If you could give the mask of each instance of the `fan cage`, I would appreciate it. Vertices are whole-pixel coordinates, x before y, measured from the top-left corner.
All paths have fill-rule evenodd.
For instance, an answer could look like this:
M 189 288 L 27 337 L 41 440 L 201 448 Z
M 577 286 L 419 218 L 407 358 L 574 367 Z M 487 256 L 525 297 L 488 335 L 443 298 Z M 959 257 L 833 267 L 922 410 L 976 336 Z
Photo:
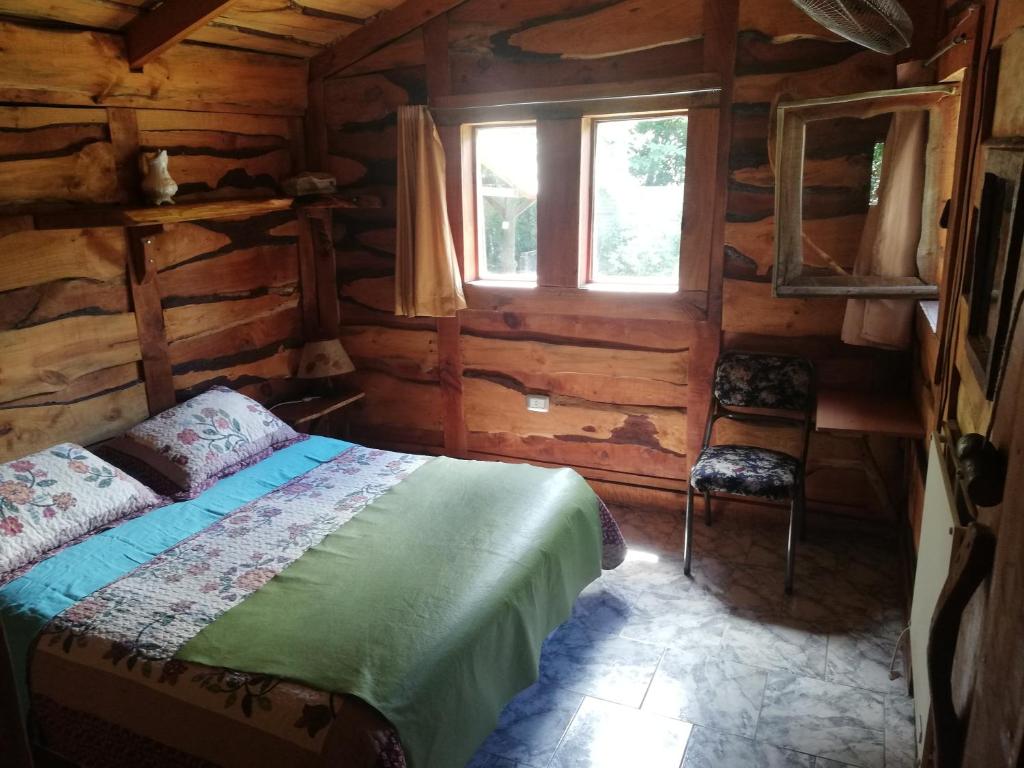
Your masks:
M 913 26 L 911 19 L 897 0 L 793 0 L 794 4 L 827 29 L 843 37 L 877 52 L 891 54 L 909 47 L 912 38 Z

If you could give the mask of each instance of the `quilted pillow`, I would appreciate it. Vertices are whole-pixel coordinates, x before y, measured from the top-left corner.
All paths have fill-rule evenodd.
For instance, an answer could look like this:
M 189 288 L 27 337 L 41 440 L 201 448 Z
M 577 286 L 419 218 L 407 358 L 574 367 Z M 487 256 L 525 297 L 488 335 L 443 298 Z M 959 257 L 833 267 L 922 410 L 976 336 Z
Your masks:
M 128 462 L 116 461 L 125 469 L 146 480 L 148 484 L 179 499 L 192 498 L 222 478 L 263 459 L 275 450 L 304 438 L 255 401 L 230 389 L 218 386 L 141 423 L 108 444 L 107 448 L 129 458 Z M 166 488 L 153 480 L 152 473 L 164 478 L 171 486 Z
M 11 462 L 0 464 L 0 573 L 17 568 L 47 552 L 110 522 L 166 502 L 148 488 L 76 444 L 64 443 Z

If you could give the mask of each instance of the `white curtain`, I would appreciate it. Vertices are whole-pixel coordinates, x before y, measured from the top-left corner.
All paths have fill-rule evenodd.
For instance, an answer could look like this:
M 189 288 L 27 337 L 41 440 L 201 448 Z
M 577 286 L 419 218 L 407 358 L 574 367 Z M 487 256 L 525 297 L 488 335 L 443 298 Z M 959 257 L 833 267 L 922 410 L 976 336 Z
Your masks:
M 395 314 L 411 317 L 418 316 L 444 317 L 455 315 L 458 310 L 466 307 L 461 277 L 448 216 L 446 199 L 444 150 L 431 115 L 425 106 L 401 106 L 398 111 L 398 166 L 395 298 Z
M 877 205 L 869 208 L 853 274 L 906 277 L 918 275 L 917 257 L 922 228 L 922 208 L 928 123 L 927 113 L 923 110 L 894 113 L 884 146 Z M 849 344 L 896 349 L 903 349 L 910 345 L 914 299 L 850 299 L 847 303 L 841 340 Z

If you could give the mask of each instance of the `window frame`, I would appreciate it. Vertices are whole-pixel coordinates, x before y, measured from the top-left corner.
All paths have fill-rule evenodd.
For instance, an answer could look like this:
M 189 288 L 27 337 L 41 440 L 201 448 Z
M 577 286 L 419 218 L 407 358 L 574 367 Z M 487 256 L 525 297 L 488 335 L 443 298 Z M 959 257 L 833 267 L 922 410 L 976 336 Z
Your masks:
M 588 180 L 588 203 L 585 227 L 587 232 L 586 243 L 580 242 L 581 257 L 580 288 L 632 294 L 659 293 L 677 293 L 683 289 L 682 281 L 683 261 L 687 244 L 683 236 L 683 227 L 685 219 L 687 175 L 684 170 L 682 209 L 680 220 L 680 242 L 674 283 L 661 283 L 643 278 L 637 279 L 623 278 L 621 282 L 594 279 L 595 256 L 594 249 L 595 194 L 597 149 L 597 127 L 600 123 L 679 116 L 686 117 L 689 128 L 690 111 L 685 108 L 652 112 L 632 112 L 590 116 L 584 118 L 588 127 L 590 145 L 585 169 Z M 687 136 L 686 153 L 689 166 L 689 140 Z
M 430 108 L 445 141 L 449 174 L 449 211 L 463 275 L 464 290 L 469 308 L 484 310 L 619 313 L 628 305 L 635 317 L 690 320 L 703 318 L 708 306 L 714 247 L 712 241 L 714 200 L 687 191 L 716 183 L 721 79 L 711 72 L 641 81 L 570 85 L 514 91 L 432 97 Z M 688 120 L 687 155 L 678 286 L 623 290 L 621 285 L 589 282 L 590 174 L 581 179 L 581 168 L 589 167 L 592 142 L 590 123 L 593 118 L 686 113 Z M 536 121 L 538 134 L 538 282 L 481 279 L 477 271 L 476 194 L 473 130 L 476 126 Z
M 468 132 L 469 154 L 471 158 L 470 173 L 472 177 L 472 206 L 468 213 L 473 223 L 472 228 L 475 234 L 471 249 L 467 251 L 467 255 L 472 253 L 474 282 L 486 283 L 525 287 L 532 287 L 538 285 L 539 268 L 526 278 L 499 276 L 488 274 L 486 269 L 481 269 L 481 264 L 486 265 L 486 232 L 480 225 L 482 195 L 477 152 L 477 133 L 481 129 L 531 125 L 537 128 L 537 120 L 516 120 L 481 123 L 474 123 L 467 125 Z M 538 188 L 537 205 L 539 214 L 540 196 Z M 539 131 L 537 135 L 539 155 Z M 539 261 L 539 242 L 538 244 L 538 263 Z

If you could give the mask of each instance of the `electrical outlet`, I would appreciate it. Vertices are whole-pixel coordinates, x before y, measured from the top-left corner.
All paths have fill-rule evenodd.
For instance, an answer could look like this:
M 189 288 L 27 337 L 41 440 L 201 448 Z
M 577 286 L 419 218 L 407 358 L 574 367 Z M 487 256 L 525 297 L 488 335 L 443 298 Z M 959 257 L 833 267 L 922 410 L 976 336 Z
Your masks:
M 528 411 L 546 413 L 549 409 L 549 398 L 547 395 L 529 394 L 526 397 L 526 406 Z

